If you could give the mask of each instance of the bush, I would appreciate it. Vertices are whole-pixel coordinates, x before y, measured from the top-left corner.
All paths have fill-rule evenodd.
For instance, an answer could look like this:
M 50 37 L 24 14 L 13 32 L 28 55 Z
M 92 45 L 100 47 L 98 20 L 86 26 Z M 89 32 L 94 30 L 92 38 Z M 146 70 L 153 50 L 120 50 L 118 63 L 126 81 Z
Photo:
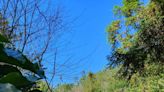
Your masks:
M 164 74 L 162 73 L 158 74 L 160 75 L 155 75 L 157 74 L 153 72 L 155 71 L 151 71 L 152 67 L 154 69 L 157 67 L 159 67 L 159 65 L 151 65 L 153 66 L 149 66 L 149 69 L 145 69 L 145 76 L 142 76 L 138 73 L 134 74 L 131 78 L 132 79 L 128 80 L 124 79 L 124 77 L 121 78 L 118 74 L 119 74 L 118 72 L 119 68 L 117 67 L 113 69 L 109 69 L 99 72 L 95 74 L 90 73 L 82 78 L 78 84 L 79 85 L 72 85 L 71 83 L 71 87 L 68 88 L 69 84 L 65 84 L 58 87 L 55 89 L 63 89 L 54 92 L 164 92 Z
M 1 88 L 5 88 L 3 87 L 6 86 L 6 88 L 10 85 L 13 85 L 11 86 L 12 88 L 16 87 L 18 89 L 23 91 L 24 92 L 31 92 L 35 91 L 39 92 L 39 90 L 36 90 L 35 87 L 36 81 L 45 77 L 43 69 L 36 63 L 35 64 L 33 63 L 24 55 L 18 50 L 15 50 L 14 47 L 9 47 L 10 43 L 9 42 L 6 38 L 1 35 L 0 36 L 0 71 L 1 69 L 0 75 L 0 90 L 2 90 Z M 7 92 L 5 91 L 0 91 L 3 92 Z M 9 85 L 7 85 L 8 83 Z

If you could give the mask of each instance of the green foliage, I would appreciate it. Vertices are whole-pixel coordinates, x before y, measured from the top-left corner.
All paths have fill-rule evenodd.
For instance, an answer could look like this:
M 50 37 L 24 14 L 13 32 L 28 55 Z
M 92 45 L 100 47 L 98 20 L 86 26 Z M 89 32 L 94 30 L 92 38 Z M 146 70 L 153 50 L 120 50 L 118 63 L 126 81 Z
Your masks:
M 43 69 L 38 66 L 38 64 L 34 64 L 30 62 L 25 55 L 23 55 L 20 51 L 14 50 L 16 49 L 6 47 L 9 41 L 4 36 L 0 35 L 0 71 L 1 69 L 0 76 L 0 82 L 2 85 L 0 87 L 5 86 L 7 87 L 9 85 L 4 85 L 7 83 L 11 84 L 11 85 L 16 87 L 16 88 L 25 92 L 35 92 L 31 90 L 33 90 L 37 80 L 38 80 L 45 77 Z M 36 88 L 35 91 L 36 92 L 37 92 Z M 33 77 L 33 79 L 30 78 Z M 0 91 L 3 92 L 5 91 Z
M 117 21 L 112 22 L 112 24 L 106 29 L 109 30 L 110 30 L 109 35 L 110 35 L 109 38 L 109 42 L 113 44 L 114 44 L 114 43 L 116 39 L 115 33 L 116 35 L 118 33 L 117 30 L 120 29 L 120 21 L 119 20 Z
M 133 91 L 138 92 L 163 92 L 164 90 L 164 76 L 163 74 L 159 75 L 146 77 L 142 77 L 138 74 L 134 74 L 131 79 L 130 82 L 129 86 L 131 87 L 127 88 L 127 91 L 130 92 L 135 92 Z
M 71 92 L 71 90 L 73 86 L 73 84 L 62 84 L 64 85 L 59 85 L 55 90 L 54 88 L 54 92 Z
M 75 85 L 72 86 L 71 84 L 71 90 L 70 87 L 68 91 L 67 88 L 63 87 L 67 85 L 67 86 L 70 84 L 65 84 L 60 86 L 57 88 L 55 89 L 62 89 L 66 91 L 56 91 L 59 92 L 118 92 L 115 90 L 121 90 L 125 86 L 127 85 L 126 81 L 118 79 L 115 75 L 116 75 L 116 71 L 118 71 L 118 69 L 111 69 L 113 70 L 108 70 L 102 71 L 96 74 L 90 73 L 82 78 L 81 79 L 79 83 Z
M 0 83 L 10 83 L 17 87 L 18 88 L 22 88 L 20 87 L 25 86 L 31 84 L 31 82 L 29 81 L 20 74 L 21 73 L 15 72 L 11 72 L 13 73 L 9 73 L 5 75 L 5 76 L 0 79 Z M 15 80 L 18 79 L 20 80 Z
M 6 38 L 1 35 L 0 36 L 0 42 L 9 42 Z
M 108 58 L 110 62 L 111 66 L 116 66 L 121 64 L 122 68 L 120 69 L 119 73 L 124 76 L 128 79 L 130 79 L 133 74 L 138 73 L 141 75 L 145 75 L 144 69 L 145 71 L 147 66 L 154 64 L 159 65 L 163 65 L 164 57 L 163 59 L 164 51 L 164 38 L 163 34 L 164 28 L 164 13 L 163 8 L 164 2 L 160 0 L 151 0 L 150 3 L 145 6 L 143 3 L 138 0 L 123 0 L 123 5 L 121 6 L 117 6 L 115 10 L 115 12 L 121 16 L 122 16 L 122 18 L 111 23 L 108 28 L 107 31 L 109 35 L 109 41 L 112 45 L 113 49 L 113 53 Z M 163 68 L 164 70 L 164 68 L 160 66 L 159 69 L 155 69 L 157 70 L 161 70 L 163 71 L 158 71 L 156 72 L 164 73 Z M 122 26 L 120 27 L 116 26 L 116 23 Z
M 47 87 L 49 86 L 45 81 L 41 80 L 39 81 L 37 81 L 37 83 L 38 89 L 42 91 L 43 92 L 52 92 L 52 88 Z M 56 91 L 55 90 L 55 92 L 56 92 Z
M 149 74 L 149 76 L 144 77 L 137 73 L 133 75 L 132 76 L 130 80 L 128 81 L 123 78 L 119 78 L 118 75 L 119 74 L 118 72 L 119 68 L 113 68 L 115 69 L 110 69 L 99 72 L 100 73 L 93 74 L 92 78 L 91 78 L 89 73 L 88 75 L 83 77 L 78 84 L 73 84 L 75 85 L 70 84 L 66 84 L 60 85 L 60 86 L 56 88 L 54 92 L 163 92 L 164 90 L 164 74 L 157 75 L 151 74 Z M 153 66 L 152 67 L 156 68 L 159 66 Z
M 140 4 L 139 0 L 123 0 L 123 6 L 122 7 L 116 6 L 115 9 L 115 14 L 120 14 L 120 12 L 123 16 L 128 17 L 132 16 L 134 12 L 137 12 L 140 7 L 141 2 Z

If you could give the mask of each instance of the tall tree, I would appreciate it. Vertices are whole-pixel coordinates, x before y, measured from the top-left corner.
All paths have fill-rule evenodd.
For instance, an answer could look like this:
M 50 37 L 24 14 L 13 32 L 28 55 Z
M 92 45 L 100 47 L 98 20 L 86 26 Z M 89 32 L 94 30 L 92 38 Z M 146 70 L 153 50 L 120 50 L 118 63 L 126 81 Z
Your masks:
M 164 52 L 164 11 L 163 9 L 164 5 L 164 1 L 162 0 L 150 0 L 148 4 L 145 4 L 139 0 L 123 0 L 123 5 L 121 6 L 116 6 L 115 9 L 115 14 L 120 17 L 119 18 L 118 20 L 112 22 L 108 27 L 107 31 L 109 35 L 109 42 L 112 44 L 113 52 L 108 58 L 110 62 L 109 66 L 116 66 L 121 64 L 123 66 L 120 70 L 121 75 L 126 76 L 129 80 L 133 74 L 139 72 L 141 73 L 139 74 L 143 74 L 142 72 L 145 70 L 146 66 L 153 64 L 162 64 L 163 66 L 164 56 L 163 58 Z M 160 69 L 158 73 L 164 72 L 164 67 L 162 66 L 157 69 Z

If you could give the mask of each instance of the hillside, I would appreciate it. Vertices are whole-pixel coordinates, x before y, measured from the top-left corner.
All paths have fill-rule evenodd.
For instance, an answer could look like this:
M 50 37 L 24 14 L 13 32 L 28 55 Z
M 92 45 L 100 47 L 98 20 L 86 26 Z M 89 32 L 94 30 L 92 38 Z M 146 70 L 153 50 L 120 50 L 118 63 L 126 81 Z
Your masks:
M 133 75 L 131 79 L 128 81 L 122 78 L 118 78 L 117 76 L 118 68 L 114 68 L 116 69 L 111 69 L 102 71 L 98 73 L 94 74 L 91 73 L 86 76 L 85 76 L 80 80 L 78 84 L 67 84 L 61 85 L 56 88 L 54 92 L 164 92 L 164 74 L 156 75 L 151 75 L 146 77 L 142 77 L 137 74 Z M 151 67 L 151 69 L 153 68 L 160 67 L 155 65 Z

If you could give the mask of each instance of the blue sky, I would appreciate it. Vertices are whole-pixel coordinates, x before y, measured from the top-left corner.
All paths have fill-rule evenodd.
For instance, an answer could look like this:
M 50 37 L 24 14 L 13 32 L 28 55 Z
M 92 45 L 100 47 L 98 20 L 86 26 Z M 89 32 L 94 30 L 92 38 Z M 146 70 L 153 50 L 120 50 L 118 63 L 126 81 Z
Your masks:
M 56 71 L 57 69 L 58 74 L 56 75 L 54 80 L 54 84 L 63 83 L 69 83 L 74 82 L 80 79 L 83 75 L 89 73 L 87 72 L 91 72 L 95 73 L 98 72 L 106 68 L 108 62 L 106 58 L 106 56 L 110 54 L 111 52 L 110 44 L 108 43 L 107 38 L 106 28 L 112 21 L 116 19 L 116 18 L 113 13 L 113 9 L 115 5 L 121 5 L 122 0 L 51 0 L 54 2 L 50 4 L 53 6 L 59 5 L 61 8 L 63 19 L 66 24 L 68 24 L 64 30 L 63 30 L 65 34 L 61 37 L 59 42 L 58 43 L 58 47 L 57 61 L 56 59 L 57 65 L 58 65 Z M 140 1 L 146 2 L 149 0 L 142 0 Z M 52 68 L 51 66 L 50 71 Z
M 56 75 L 56 80 L 53 82 L 57 82 L 62 81 L 58 79 L 60 79 L 60 73 L 63 78 L 63 82 L 72 82 L 76 80 L 76 78 L 78 79 L 84 74 L 82 73 L 95 72 L 93 73 L 103 70 L 108 62 L 106 58 L 107 55 L 110 54 L 110 47 L 108 42 L 107 41 L 106 27 L 114 18 L 113 12 L 113 8 L 115 5 L 119 5 L 121 4 L 121 0 L 58 0 L 54 0 L 54 5 L 57 4 L 61 6 L 63 11 L 62 12 L 64 20 L 68 23 L 68 27 L 65 29 L 66 31 L 62 38 L 61 37 L 61 41 L 64 44 L 60 46 L 57 61 L 57 63 L 61 64 L 65 61 L 70 57 L 72 57 L 66 65 L 72 67 L 67 69 L 66 68 L 58 69 L 65 72 L 59 73 L 59 74 L 58 78 Z

